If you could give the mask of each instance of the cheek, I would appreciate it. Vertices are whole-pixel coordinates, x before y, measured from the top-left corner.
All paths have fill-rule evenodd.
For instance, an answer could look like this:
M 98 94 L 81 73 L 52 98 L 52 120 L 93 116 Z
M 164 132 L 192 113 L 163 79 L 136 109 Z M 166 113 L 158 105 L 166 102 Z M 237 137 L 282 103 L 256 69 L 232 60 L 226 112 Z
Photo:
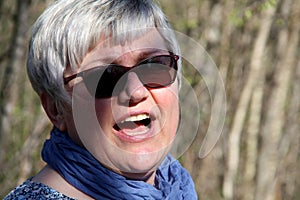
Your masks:
M 172 86 L 174 87 L 163 88 L 159 90 L 155 91 L 153 91 L 153 96 L 156 104 L 160 107 L 163 118 L 164 118 L 163 123 L 164 123 L 163 128 L 165 132 L 171 135 L 175 135 L 177 128 L 179 120 L 179 105 L 178 92 L 177 85 L 174 85 L 177 87 Z
M 97 118 L 100 126 L 104 129 L 105 129 L 109 126 L 107 125 L 111 125 L 112 121 L 112 114 L 111 101 L 107 99 L 96 99 L 95 102 L 95 109 Z
M 170 106 L 177 104 L 178 104 L 178 99 L 179 101 L 178 95 L 179 91 L 178 90 L 178 81 L 175 81 L 173 84 L 168 87 L 160 88 L 151 90 L 152 96 L 156 103 L 161 105 Z
M 178 113 L 179 109 L 178 104 L 179 106 L 179 102 L 178 93 L 177 84 L 173 84 L 172 86 L 165 88 L 160 89 L 162 90 L 157 90 L 157 93 L 154 94 L 155 97 L 154 98 L 157 104 L 161 106 L 167 113 L 165 114 L 174 114 Z

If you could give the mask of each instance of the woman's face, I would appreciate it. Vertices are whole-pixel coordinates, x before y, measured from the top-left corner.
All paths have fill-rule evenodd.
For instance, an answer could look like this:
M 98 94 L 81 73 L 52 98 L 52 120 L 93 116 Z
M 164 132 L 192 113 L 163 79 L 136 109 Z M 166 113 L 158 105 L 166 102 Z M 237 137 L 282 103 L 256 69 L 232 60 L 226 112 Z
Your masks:
M 122 87 L 121 91 L 109 98 L 101 98 L 97 99 L 88 92 L 80 77 L 78 77 L 70 82 L 67 87 L 72 88 L 73 93 L 72 96 L 73 103 L 72 108 L 72 113 L 68 112 L 64 112 L 66 128 L 71 137 L 80 144 L 86 147 L 102 164 L 118 173 L 126 175 L 133 178 L 138 174 L 146 175 L 154 171 L 167 154 L 176 133 L 179 117 L 178 92 L 178 84 L 177 80 L 169 86 L 157 88 L 149 88 L 144 86 L 135 72 L 128 72 L 126 81 L 116 85 L 116 87 Z M 169 55 L 163 39 L 157 30 L 155 29 L 132 41 L 122 46 L 118 45 L 112 46 L 103 44 L 104 39 L 101 40 L 96 47 L 89 52 L 85 57 L 78 72 L 104 64 L 111 63 L 130 67 L 147 58 L 159 55 Z M 67 72 L 65 76 L 72 74 L 71 72 Z

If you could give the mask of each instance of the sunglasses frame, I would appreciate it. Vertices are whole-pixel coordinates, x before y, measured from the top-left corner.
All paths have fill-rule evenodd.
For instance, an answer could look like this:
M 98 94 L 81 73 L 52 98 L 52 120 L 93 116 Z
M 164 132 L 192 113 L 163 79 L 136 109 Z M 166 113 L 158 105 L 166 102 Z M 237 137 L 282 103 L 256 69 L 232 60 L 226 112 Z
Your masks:
M 116 64 L 110 64 L 98 66 L 79 72 L 67 77 L 64 77 L 63 80 L 65 85 L 69 83 L 69 82 L 77 77 L 82 77 L 84 84 L 87 86 L 84 80 L 85 78 L 85 74 L 90 71 L 99 68 L 103 68 L 103 70 L 102 74 L 104 74 L 108 68 L 109 69 L 110 69 L 114 67 L 119 67 L 124 70 L 124 72 L 122 76 L 131 70 L 144 64 L 152 63 L 148 61 L 161 57 L 168 57 L 173 59 L 171 63 L 173 63 L 172 66 L 165 65 L 175 70 L 176 72 L 175 76 L 174 77 L 168 84 L 152 86 L 150 85 L 144 84 L 142 80 L 141 80 L 144 86 L 150 88 L 159 88 L 167 86 L 172 84 L 175 80 L 177 75 L 178 65 L 177 61 L 178 61 L 180 57 L 177 55 L 170 53 L 171 54 L 163 55 L 158 55 L 151 57 L 145 59 L 137 63 L 136 65 L 129 67 L 124 66 Z M 96 97 L 97 95 L 95 94 L 94 96 Z

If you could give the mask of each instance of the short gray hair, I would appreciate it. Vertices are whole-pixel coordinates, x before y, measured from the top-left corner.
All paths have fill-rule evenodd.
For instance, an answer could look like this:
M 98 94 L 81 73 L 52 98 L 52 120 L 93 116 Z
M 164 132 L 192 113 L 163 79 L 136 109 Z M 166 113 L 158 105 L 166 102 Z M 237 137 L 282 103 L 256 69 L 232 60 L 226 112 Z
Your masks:
M 136 35 L 132 32 L 128 32 L 128 30 L 141 29 L 156 27 L 165 40 L 168 50 L 176 54 L 180 54 L 179 47 L 173 31 L 164 14 L 158 6 L 151 0 L 57 0 L 47 8 L 34 24 L 30 41 L 29 53 L 27 63 L 27 72 L 33 88 L 39 94 L 46 92 L 55 100 L 57 105 L 60 106 L 62 102 L 70 103 L 70 97 L 64 88 L 63 75 L 65 69 L 68 65 L 73 69 L 80 67 L 80 64 L 87 53 L 96 46 L 99 39 L 102 36 L 115 38 L 115 43 L 121 43 L 127 40 L 133 40 Z

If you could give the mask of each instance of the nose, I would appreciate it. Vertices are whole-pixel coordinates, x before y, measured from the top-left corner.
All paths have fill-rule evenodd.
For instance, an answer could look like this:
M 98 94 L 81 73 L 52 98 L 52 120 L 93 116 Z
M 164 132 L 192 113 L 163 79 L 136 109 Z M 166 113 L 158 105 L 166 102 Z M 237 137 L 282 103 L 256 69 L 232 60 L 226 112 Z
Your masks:
M 134 105 L 148 98 L 149 94 L 149 92 L 148 90 L 143 84 L 140 80 L 137 74 L 133 72 L 129 72 L 127 76 L 127 80 L 125 83 L 123 91 L 119 94 L 119 98 L 121 102 L 122 103 L 126 103 L 130 105 Z

